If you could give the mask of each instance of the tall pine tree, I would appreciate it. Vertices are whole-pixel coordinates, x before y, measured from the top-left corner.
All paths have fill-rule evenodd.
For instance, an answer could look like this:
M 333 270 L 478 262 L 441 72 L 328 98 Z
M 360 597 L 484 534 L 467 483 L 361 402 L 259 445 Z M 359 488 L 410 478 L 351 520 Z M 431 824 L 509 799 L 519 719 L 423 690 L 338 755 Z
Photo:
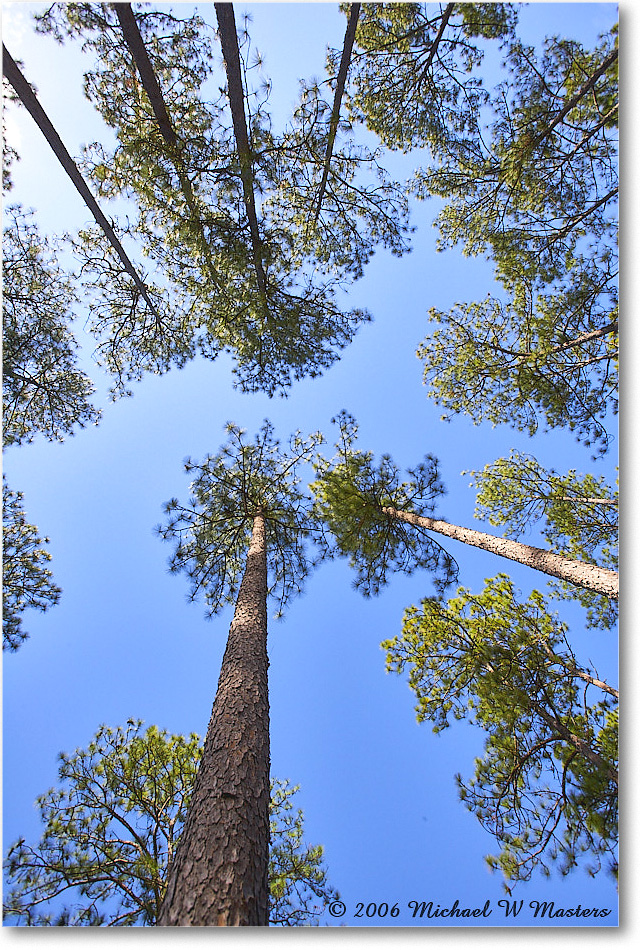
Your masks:
M 283 394 L 295 379 L 318 374 L 331 364 L 369 315 L 360 308 L 343 313 L 336 296 L 353 275 L 358 275 L 379 242 L 398 254 L 407 250 L 407 199 L 368 151 L 350 142 L 335 148 L 316 226 L 305 235 L 300 215 L 309 215 L 322 178 L 331 108 L 317 94 L 306 93 L 291 123 L 281 135 L 273 134 L 264 88 L 247 88 L 249 36 L 243 32 L 240 43 L 226 4 L 220 33 L 228 75 L 228 94 L 210 102 L 200 93 L 203 82 L 212 72 L 209 32 L 197 16 L 183 19 L 157 11 L 132 14 L 156 83 L 151 99 L 129 42 L 123 42 L 122 15 L 108 5 L 72 4 L 46 12 L 39 26 L 60 38 L 78 35 L 98 59 L 86 78 L 87 92 L 105 120 L 116 132 L 118 144 L 113 154 L 98 146 L 88 150 L 84 162 L 102 195 L 133 197 L 139 212 L 129 231 L 162 273 L 173 304 L 163 343 L 138 304 L 126 310 L 110 300 L 108 286 L 113 254 L 96 233 L 86 232 L 78 247 L 103 294 L 92 321 L 101 356 L 115 376 L 118 391 L 148 370 L 164 371 L 201 353 L 211 359 L 224 350 L 235 356 L 237 381 L 243 390 Z
M 218 454 L 197 465 L 188 461 L 186 468 L 194 475 L 191 500 L 184 506 L 174 499 L 166 505 L 170 520 L 159 530 L 164 539 L 177 541 L 170 568 L 188 573 L 193 597 L 203 593 L 211 616 L 235 599 L 235 608 L 197 778 L 179 849 L 171 869 L 159 924 L 169 926 L 264 926 L 268 925 L 269 735 L 267 623 L 267 593 L 277 600 L 279 613 L 301 588 L 309 567 L 305 546 L 310 528 L 308 499 L 298 490 L 298 467 L 310 459 L 321 438 L 318 434 L 303 441 L 297 434 L 290 440 L 289 451 L 282 450 L 267 421 L 253 442 L 245 443 L 243 430 L 229 424 L 229 439 Z
M 180 838 L 202 752 L 199 736 L 170 735 L 154 726 L 144 729 L 141 721 L 129 720 L 126 727 L 101 727 L 87 748 L 60 755 L 59 784 L 38 798 L 36 803 L 44 829 L 38 844 L 33 845 L 21 838 L 8 849 L 6 868 L 8 886 L 5 890 L 4 915 L 7 924 L 30 926 L 156 926 L 166 887 L 168 872 Z M 303 813 L 292 804 L 298 788 L 283 780 L 272 780 L 270 801 L 269 918 L 272 926 L 313 925 L 327 903 L 338 896 L 328 884 L 322 847 L 307 844 L 303 838 Z
M 580 865 L 595 875 L 605 863 L 608 870 L 617 872 L 618 761 L 618 691 L 603 681 L 591 667 L 578 663 L 566 637 L 568 630 L 537 590 L 523 602 L 506 574 L 490 579 L 479 596 L 463 588 L 445 604 L 429 598 L 405 611 L 401 635 L 384 643 L 389 671 L 406 672 L 417 701 L 417 719 L 434 722 L 433 731 L 440 732 L 458 720 L 470 720 L 486 732 L 484 754 L 476 759 L 474 779 L 466 782 L 458 775 L 459 794 L 469 810 L 497 840 L 500 853 L 486 858 L 491 867 L 502 871 L 508 883 L 530 879 L 534 868 L 548 874 L 556 866 L 564 875 Z

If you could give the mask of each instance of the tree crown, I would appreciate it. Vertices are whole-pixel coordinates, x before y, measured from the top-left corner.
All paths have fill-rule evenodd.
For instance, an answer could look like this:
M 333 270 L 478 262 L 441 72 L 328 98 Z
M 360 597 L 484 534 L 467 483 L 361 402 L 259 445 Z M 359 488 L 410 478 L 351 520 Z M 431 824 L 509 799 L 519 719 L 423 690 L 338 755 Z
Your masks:
M 299 489 L 300 467 L 311 460 L 314 450 L 324 439 L 319 432 L 304 439 L 298 432 L 290 438 L 287 451 L 274 436 L 272 426 L 267 419 L 252 442 L 245 441 L 245 431 L 231 422 L 226 426 L 228 440 L 215 455 L 209 456 L 200 464 L 188 460 L 184 468 L 194 476 L 189 503 L 183 506 L 174 498 L 164 506 L 169 518 L 166 524 L 158 529 L 162 539 L 178 542 L 169 565 L 172 572 L 186 571 L 191 583 L 190 600 L 203 592 L 210 616 L 218 612 L 225 604 L 234 602 L 244 569 L 254 518 L 259 514 L 265 519 L 268 566 L 268 590 L 278 603 L 278 616 L 293 596 L 300 592 L 312 563 L 307 555 L 306 543 L 312 532 L 309 497 Z
M 409 669 L 409 683 L 418 700 L 417 719 L 434 721 L 433 731 L 440 732 L 456 720 L 466 719 L 480 726 L 487 734 L 484 755 L 476 760 L 474 779 L 467 783 L 457 776 L 461 798 L 501 845 L 500 855 L 487 858 L 491 867 L 501 869 L 508 880 L 528 880 L 535 866 L 547 874 L 556 862 L 564 874 L 582 862 L 593 875 L 606 857 L 615 858 L 617 837 L 617 692 L 578 664 L 566 638 L 567 627 L 547 608 L 547 600 L 536 590 L 522 603 L 507 575 L 491 578 L 479 596 L 461 587 L 457 597 L 443 604 L 429 598 L 405 611 L 402 636 L 384 642 L 388 669 L 398 672 Z
M 564 474 L 545 469 L 530 455 L 513 451 L 508 457 L 499 459 L 478 471 L 471 472 L 478 490 L 475 516 L 496 525 L 503 525 L 507 536 L 516 537 L 535 527 L 539 528 L 551 549 L 574 559 L 616 570 L 618 562 L 618 492 L 608 484 L 603 476 L 581 475 L 574 470 Z M 609 629 L 617 623 L 618 603 L 610 599 L 559 581 L 548 582 L 561 597 L 578 599 L 586 609 L 589 626 Z
M 70 277 L 57 265 L 57 247 L 41 236 L 31 213 L 24 212 L 20 206 L 12 206 L 7 209 L 9 219 L 3 233 L 3 399 L 4 404 L 3 439 L 5 445 L 28 443 L 39 433 L 52 440 L 61 440 L 79 427 L 98 422 L 101 413 L 89 402 L 95 386 L 77 364 L 77 343 L 70 329 L 73 318 L 72 308 L 77 299 Z
M 330 186 L 326 190 L 316 227 L 309 227 L 309 212 L 320 183 L 330 110 L 317 88 L 307 89 L 286 133 L 275 135 L 268 110 L 269 81 L 249 89 L 249 38 L 245 29 L 240 36 L 245 88 L 242 104 L 230 99 L 233 116 L 246 125 L 250 154 L 241 156 L 227 114 L 224 95 L 208 102 L 201 87 L 211 73 L 211 37 L 199 17 L 180 19 L 168 14 L 135 12 L 136 20 L 163 95 L 174 139 L 166 141 L 122 35 L 116 12 L 105 6 L 96 11 L 87 3 L 53 8 L 40 18 L 41 29 L 83 38 L 84 48 L 96 54 L 97 66 L 86 75 L 86 91 L 119 140 L 113 155 L 99 145 L 89 146 L 84 166 L 102 195 L 134 197 L 139 217 L 128 229 L 163 275 L 165 293 L 173 299 L 158 327 L 124 279 L 112 290 L 104 285 L 114 277 L 113 255 L 96 234 L 81 235 L 88 280 L 105 295 L 92 326 L 99 339 L 99 355 L 115 375 L 117 391 L 149 369 L 161 372 L 200 353 L 212 359 L 223 349 L 235 356 L 237 381 L 242 390 L 284 394 L 295 379 L 317 375 L 331 365 L 369 314 L 359 307 L 343 313 L 336 300 L 337 293 L 350 278 L 360 275 L 377 242 L 399 254 L 408 249 L 407 200 L 402 189 L 390 180 L 372 152 L 356 146 L 349 137 L 333 152 Z M 247 188 L 251 188 L 259 217 L 255 228 L 248 218 Z
M 53 582 L 53 576 L 47 565 L 52 555 L 44 548 L 50 539 L 40 537 L 37 528 L 27 522 L 23 505 L 23 493 L 11 491 L 3 473 L 3 650 L 16 651 L 29 635 L 22 626 L 22 613 L 27 608 L 33 608 L 44 612 L 59 601 L 61 590 Z
M 428 514 L 434 512 L 436 500 L 446 492 L 439 475 L 437 458 L 428 454 L 415 468 L 406 470 L 411 479 L 403 482 L 401 472 L 389 455 L 383 455 L 377 466 L 371 453 L 354 447 L 358 436 L 358 425 L 353 416 L 343 410 L 333 421 L 340 428 L 335 454 L 329 461 L 318 454 L 315 465 L 317 478 L 311 487 L 315 497 L 315 514 L 322 531 L 326 553 L 348 557 L 356 573 L 355 587 L 367 595 L 376 594 L 394 571 L 410 573 L 419 567 L 433 571 L 435 584 L 441 591 L 456 577 L 456 563 L 426 531 L 394 519 L 384 512 L 385 508 Z

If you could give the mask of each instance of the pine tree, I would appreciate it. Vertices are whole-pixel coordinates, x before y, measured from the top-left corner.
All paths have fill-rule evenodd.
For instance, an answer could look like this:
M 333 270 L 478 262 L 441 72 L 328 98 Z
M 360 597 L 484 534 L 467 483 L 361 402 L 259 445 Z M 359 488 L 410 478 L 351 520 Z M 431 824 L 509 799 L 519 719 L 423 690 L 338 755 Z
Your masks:
M 77 300 L 70 277 L 63 272 L 57 261 L 58 248 L 42 236 L 32 216 L 16 205 L 6 209 L 9 220 L 3 234 L 3 441 L 6 446 L 30 441 L 39 433 L 50 439 L 62 439 L 73 432 L 75 427 L 98 422 L 101 413 L 89 402 L 94 389 L 89 377 L 77 366 L 76 351 L 78 345 L 72 334 L 73 306 Z
M 167 874 L 181 834 L 202 752 L 199 736 L 170 735 L 154 726 L 144 729 L 141 721 L 129 720 L 125 728 L 101 727 L 87 749 L 77 749 L 72 755 L 60 755 L 59 785 L 38 798 L 36 802 L 45 831 L 36 846 L 20 839 L 8 849 L 6 864 L 8 886 L 5 890 L 4 916 L 7 923 L 30 926 L 155 926 L 166 888 Z M 270 803 L 270 923 L 275 926 L 314 924 L 327 902 L 338 896 L 328 885 L 322 847 L 307 844 L 303 839 L 303 812 L 292 807 L 298 787 L 282 780 L 272 780 Z
M 102 212 L 82 176 L 77 166 L 66 149 L 59 136 L 39 102 L 34 91 L 3 44 L 3 75 L 11 85 L 20 101 L 30 113 L 75 187 L 77 191 L 99 226 L 119 259 L 125 271 L 132 280 L 137 291 L 157 321 L 161 321 L 149 291 L 129 259 L 113 227 Z
M 312 486 L 316 499 L 317 517 L 329 530 L 328 549 L 340 555 L 350 557 L 351 566 L 357 569 L 357 587 L 365 593 L 376 593 L 391 569 L 409 573 L 418 567 L 426 567 L 433 572 L 438 589 L 443 590 L 456 576 L 455 562 L 431 536 L 435 533 L 499 555 L 611 599 L 618 599 L 618 577 L 617 572 L 547 550 L 457 525 L 422 514 L 418 509 L 433 511 L 435 500 L 445 491 L 438 476 L 438 464 L 434 456 L 427 455 L 421 464 L 408 472 L 411 481 L 401 482 L 399 470 L 389 456 L 383 456 L 379 466 L 375 466 L 372 453 L 359 451 L 353 447 L 358 435 L 358 427 L 353 417 L 344 411 L 337 419 L 340 429 L 340 440 L 333 460 L 317 459 L 317 479 Z
M 195 473 L 190 503 L 183 507 L 174 499 L 166 507 L 170 519 L 160 531 L 162 537 L 177 542 L 170 569 L 188 573 L 192 599 L 203 593 L 211 616 L 226 603 L 236 602 L 204 750 L 180 845 L 170 872 L 159 924 L 173 926 L 266 926 L 268 922 L 269 744 L 267 621 L 267 592 L 277 600 L 279 613 L 302 586 L 309 567 L 304 544 L 310 528 L 307 498 L 297 489 L 297 467 L 308 460 L 321 439 L 318 434 L 303 441 L 298 434 L 291 439 L 288 453 L 282 451 L 267 420 L 252 444 L 245 443 L 243 430 L 228 424 L 229 440 L 217 455 L 207 458 L 200 466 L 188 461 L 186 470 Z
M 541 526 L 542 534 L 552 551 L 616 571 L 618 562 L 618 491 L 609 486 L 602 476 L 580 475 L 573 470 L 563 475 L 540 465 L 535 458 L 525 453 L 511 452 L 508 458 L 500 458 L 480 471 L 471 472 L 478 490 L 475 516 L 497 526 L 505 526 L 505 535 L 516 538 L 532 526 Z M 548 583 L 559 597 L 577 599 L 587 609 L 588 626 L 605 629 L 613 627 L 617 621 L 618 604 L 611 599 L 563 582 L 552 581 Z
M 478 132 L 480 109 L 487 101 L 488 94 L 475 71 L 484 59 L 483 40 L 494 40 L 504 44 L 514 37 L 516 10 L 511 4 L 448 4 L 441 6 L 418 3 L 379 3 L 364 5 L 357 29 L 348 96 L 349 111 L 352 117 L 366 124 L 388 148 L 410 151 L 415 147 L 428 147 L 433 155 L 445 154 L 456 143 L 465 143 Z M 330 61 L 336 66 L 337 55 Z
M 417 719 L 434 722 L 433 731 L 440 732 L 457 720 L 469 720 L 486 731 L 485 754 L 476 760 L 474 778 L 467 783 L 457 776 L 461 799 L 501 846 L 499 854 L 486 858 L 492 869 L 500 869 L 509 883 L 529 879 L 536 867 L 548 875 L 555 864 L 564 875 L 581 864 L 594 876 L 608 858 L 607 869 L 616 873 L 618 788 L 617 715 L 618 691 L 578 663 L 566 638 L 567 628 L 549 608 L 546 599 L 536 590 L 523 602 L 507 575 L 497 575 L 478 596 L 463 588 L 445 604 L 429 598 L 405 611 L 401 635 L 384 643 L 389 671 L 408 672 L 410 685 L 418 700 Z
M 30 608 L 45 611 L 58 602 L 61 592 L 53 582 L 51 572 L 46 565 L 52 558 L 44 546 L 49 542 L 49 538 L 41 538 L 36 527 L 27 522 L 22 502 L 23 494 L 10 489 L 3 473 L 3 650 L 16 651 L 29 635 L 22 627 L 22 615 L 25 609 Z
M 446 200 L 437 220 L 440 233 L 439 248 L 461 245 L 465 254 L 490 256 L 506 297 L 456 305 L 446 312 L 430 308 L 436 328 L 419 348 L 430 395 L 451 413 L 464 412 L 476 421 L 505 422 L 532 434 L 545 419 L 546 426 L 569 428 L 586 444 L 603 453 L 610 442 L 605 419 L 617 409 L 618 254 L 617 250 L 618 150 L 617 135 L 618 53 L 616 28 L 592 49 L 556 36 L 547 40 L 539 53 L 519 42 L 512 43 L 505 62 L 508 75 L 489 102 L 492 119 L 465 147 L 455 147 L 440 156 L 440 161 L 418 171 L 414 189 L 420 197 L 437 196 Z
M 170 344 L 159 353 L 158 334 L 138 307 L 113 307 L 106 292 L 113 263 L 111 253 L 96 234 L 85 232 L 78 247 L 105 299 L 92 320 L 100 355 L 115 376 L 117 392 L 150 369 L 160 373 L 201 353 L 212 360 L 223 350 L 233 353 L 240 388 L 283 394 L 295 379 L 317 375 L 333 363 L 369 314 L 360 308 L 343 313 L 336 298 L 351 275 L 358 275 L 379 242 L 398 254 L 407 250 L 407 201 L 400 187 L 391 183 L 372 154 L 351 144 L 332 153 L 331 188 L 326 188 L 317 227 L 301 240 L 301 214 L 310 215 L 312 192 L 318 196 L 330 106 L 307 93 L 289 128 L 281 136 L 273 134 L 266 104 L 266 88 L 247 88 L 249 36 L 244 31 L 239 42 L 231 22 L 220 33 L 233 82 L 228 97 L 211 102 L 202 97 L 200 87 L 211 71 L 210 34 L 197 16 L 183 19 L 156 11 L 133 15 L 157 85 L 151 100 L 113 7 L 71 4 L 40 16 L 40 28 L 60 38 L 77 35 L 97 56 L 96 68 L 86 74 L 87 92 L 119 140 L 113 155 L 98 145 L 87 152 L 84 163 L 103 196 L 135 198 L 139 215 L 128 230 L 162 273 L 172 300 L 172 319 L 164 329 Z M 372 166 L 378 181 L 363 185 L 361 172 Z M 170 127 L 177 138 L 174 145 L 166 139 Z M 160 125 L 158 118 L 161 98 L 165 107 Z M 227 103 L 231 106 L 232 127 L 227 120 Z

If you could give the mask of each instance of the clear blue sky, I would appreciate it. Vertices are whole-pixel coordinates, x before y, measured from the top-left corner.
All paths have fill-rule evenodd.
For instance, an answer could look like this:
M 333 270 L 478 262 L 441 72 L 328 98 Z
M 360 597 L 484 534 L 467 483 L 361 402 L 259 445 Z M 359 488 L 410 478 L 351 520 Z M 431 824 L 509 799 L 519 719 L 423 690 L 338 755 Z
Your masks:
M 286 401 L 233 391 L 229 361 L 197 362 L 134 386 L 134 397 L 109 403 L 106 382 L 91 361 L 91 341 L 81 331 L 87 313 L 78 308 L 78 332 L 104 414 L 101 424 L 57 445 L 41 439 L 6 452 L 5 467 L 11 487 L 24 492 L 27 518 L 51 539 L 52 571 L 63 592 L 60 604 L 43 615 L 27 613 L 23 623 L 32 636 L 16 654 L 4 656 L 4 847 L 21 835 L 34 842 L 41 833 L 33 800 L 57 781 L 57 753 L 86 746 L 101 722 L 116 727 L 132 716 L 175 733 L 205 733 L 232 611 L 205 622 L 203 604 L 186 604 L 186 579 L 166 573 L 170 548 L 152 533 L 167 498 L 187 498 L 189 483 L 181 462 L 188 455 L 197 460 L 219 448 L 229 419 L 253 433 L 268 416 L 280 438 L 321 429 L 332 443 L 331 417 L 345 407 L 359 420 L 362 446 L 390 454 L 405 469 L 429 451 L 437 455 L 448 491 L 437 512 L 448 521 L 484 529 L 473 517 L 475 498 L 464 469 L 479 469 L 513 449 L 532 452 L 545 467 L 602 472 L 613 480 L 617 447 L 599 464 L 565 432 L 529 437 L 506 427 L 475 427 L 463 418 L 440 423 L 440 409 L 426 399 L 416 347 L 426 334 L 428 307 L 449 308 L 455 301 L 479 299 L 492 289 L 492 271 L 484 261 L 464 259 L 458 252 L 434 253 L 433 205 L 414 206 L 414 251 L 400 260 L 379 251 L 361 280 L 351 288 L 346 304 L 369 308 L 375 321 L 362 329 L 338 363 L 320 379 L 297 383 Z M 415 722 L 413 696 L 403 678 L 386 674 L 381 641 L 398 633 L 404 608 L 434 591 L 428 574 L 395 578 L 377 599 L 366 600 L 352 589 L 347 563 L 322 565 L 282 621 L 270 623 L 271 773 L 299 784 L 308 841 L 325 845 L 330 880 L 350 910 L 342 922 L 349 927 L 364 924 L 350 913 L 357 903 L 426 901 L 475 907 L 504 898 L 501 877 L 489 874 L 483 858 L 495 845 L 459 801 L 453 775 L 471 776 L 474 756 L 482 752 L 482 734 L 464 723 L 438 736 Z M 335 4 L 267 4 L 234 5 L 253 14 L 252 39 L 264 55 L 266 74 L 272 79 L 275 126 L 296 101 L 299 77 L 323 76 L 326 44 L 341 47 L 346 22 Z M 4 41 L 38 91 L 40 100 L 71 153 L 106 134 L 81 90 L 83 60 L 74 44 L 63 47 L 33 33 L 28 16 L 42 5 L 13 3 L 4 5 Z M 35 208 L 43 232 L 82 227 L 88 213 L 29 117 L 15 108 L 10 112 L 10 134 L 20 154 L 10 200 Z M 589 42 L 616 19 L 615 4 L 535 4 L 522 11 L 529 35 L 556 32 Z M 607 925 L 617 923 L 617 894 L 606 876 L 592 880 L 582 870 L 564 879 L 539 877 L 514 889 L 514 898 L 612 909 Z M 486 578 L 507 570 L 525 595 L 546 585 L 541 575 L 453 542 L 448 547 L 459 563 L 461 583 L 478 592 Z M 560 603 L 580 660 L 591 661 L 609 683 L 617 680 L 615 636 L 585 631 L 580 610 Z M 212 4 L 201 6 L 202 15 L 213 23 Z M 488 923 L 501 925 L 497 908 Z M 396 923 L 412 924 L 409 912 Z

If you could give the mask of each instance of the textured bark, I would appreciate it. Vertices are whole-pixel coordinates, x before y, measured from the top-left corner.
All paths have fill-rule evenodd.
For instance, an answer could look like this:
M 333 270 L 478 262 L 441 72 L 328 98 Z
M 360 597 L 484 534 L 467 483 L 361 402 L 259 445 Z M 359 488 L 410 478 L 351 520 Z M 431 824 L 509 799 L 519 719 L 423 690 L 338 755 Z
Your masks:
M 519 542 L 451 524 L 443 521 L 398 510 L 391 507 L 385 507 L 381 510 L 389 517 L 416 525 L 517 562 L 580 587 L 593 591 L 614 600 L 618 600 L 619 580 L 618 572 L 609 570 Z
M 157 322 L 161 322 L 160 317 L 149 296 L 146 286 L 140 278 L 111 226 L 102 212 L 77 167 L 38 100 L 30 85 L 3 44 L 3 73 L 13 88 L 22 103 L 31 115 L 89 210 L 116 252 L 126 271 L 132 279 Z
M 158 922 L 160 926 L 268 926 L 269 774 L 269 723 L 267 633 L 267 567 L 265 521 L 260 513 L 254 519 L 252 539 L 221 668 L 218 688 L 189 812 L 168 877 L 168 887 Z

